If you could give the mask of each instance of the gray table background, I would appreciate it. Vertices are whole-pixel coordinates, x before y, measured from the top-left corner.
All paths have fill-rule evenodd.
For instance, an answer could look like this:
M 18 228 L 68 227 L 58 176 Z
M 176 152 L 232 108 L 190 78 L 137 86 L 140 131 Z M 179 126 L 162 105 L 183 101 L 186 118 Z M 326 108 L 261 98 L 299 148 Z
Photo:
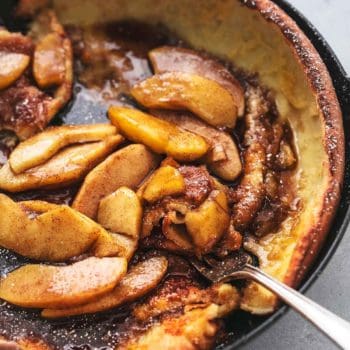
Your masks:
M 350 0 L 288 0 L 310 20 L 325 38 L 333 49 L 349 75 L 350 75 Z M 307 291 L 306 295 L 340 316 L 350 321 L 350 227 L 344 237 L 334 256 L 311 288 Z M 293 311 L 291 309 L 266 331 L 261 333 L 247 344 L 240 347 L 240 349 L 248 350 L 252 349 L 257 350 L 263 349 L 270 350 L 280 349 L 287 350 L 312 350 L 337 349 L 331 342 L 306 321 Z

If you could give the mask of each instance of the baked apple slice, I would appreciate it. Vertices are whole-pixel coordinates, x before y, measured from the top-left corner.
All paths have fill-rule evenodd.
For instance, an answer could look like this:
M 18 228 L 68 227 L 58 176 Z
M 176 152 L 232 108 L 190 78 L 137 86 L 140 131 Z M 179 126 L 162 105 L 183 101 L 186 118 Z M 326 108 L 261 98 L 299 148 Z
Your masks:
M 2 79 L 4 89 L 0 91 L 0 128 L 14 131 L 20 139 L 25 139 L 44 129 L 54 116 L 67 102 L 71 98 L 73 78 L 73 60 L 71 44 L 62 26 L 52 10 L 45 10 L 36 16 L 30 27 L 29 35 L 25 36 L 18 33 L 10 33 L 4 29 L 0 30 L 0 52 L 4 54 L 3 58 L 8 62 L 7 55 L 12 55 L 11 64 L 11 72 L 7 72 Z M 29 70 L 28 61 L 29 57 L 32 64 L 33 72 Z M 2 65 L 2 70 L 6 70 L 6 65 Z M 39 88 L 33 81 L 37 80 Z
M 198 208 L 188 211 L 185 216 L 185 223 L 187 230 L 193 241 L 196 252 L 199 256 L 210 252 L 214 246 L 222 237 L 229 227 L 230 218 L 228 204 L 226 195 L 223 191 L 217 190 L 213 190 L 209 196 Z
M 123 234 L 130 237 L 138 239 L 140 233 L 143 209 L 139 199 L 134 191 L 124 186 L 102 199 L 100 203 L 97 218 L 98 222 L 111 232 Z
M 0 189 L 12 192 L 18 192 L 31 189 L 46 188 L 54 188 L 63 187 L 79 181 L 95 166 L 109 154 L 123 141 L 123 137 L 119 135 L 110 136 L 99 142 L 95 142 L 79 145 L 74 145 L 66 148 L 54 156 L 44 163 L 28 170 L 20 174 L 16 174 L 12 171 L 9 163 L 6 163 L 0 170 Z
M 185 192 L 185 181 L 179 170 L 169 165 L 165 165 L 156 170 L 152 175 L 145 186 L 142 190 L 142 196 L 147 202 L 152 203 L 156 202 L 162 198 L 166 196 L 172 196 L 181 194 Z
M 137 247 L 138 239 L 138 235 L 135 239 L 119 234 L 114 234 L 109 232 L 101 226 L 84 215 L 70 208 L 69 208 L 88 222 L 92 223 L 92 228 L 96 226 L 97 234 L 96 239 L 90 247 L 88 253 L 100 258 L 105 257 L 124 257 L 129 261 L 133 255 Z M 55 210 L 61 206 L 54 204 L 37 200 L 33 200 L 31 201 L 24 201 L 20 202 L 20 206 L 26 211 L 27 215 L 33 216 L 41 214 L 51 210 Z M 85 250 L 77 253 L 71 256 L 76 256 L 87 251 Z M 131 227 L 130 223 L 125 222 L 126 226 Z
M 161 109 L 189 110 L 197 116 L 212 126 L 233 128 L 235 126 L 237 114 L 237 107 L 231 94 L 223 87 L 213 80 L 202 77 L 198 75 L 178 72 L 171 72 L 169 73 L 157 74 L 135 85 L 131 90 L 132 96 L 140 103 L 148 108 Z
M 33 74 L 38 86 L 43 89 L 45 89 L 63 84 L 65 77 L 65 59 L 66 53 L 64 49 L 64 43 L 60 33 L 55 31 L 45 35 L 38 40 L 34 53 L 33 68 Z
M 238 116 L 242 116 L 244 113 L 245 102 L 244 97 L 244 91 L 239 82 L 227 68 L 217 60 L 212 58 L 205 54 L 191 49 L 173 46 L 164 46 L 151 50 L 149 53 L 149 57 L 156 75 L 168 72 L 172 72 L 176 71 L 186 73 L 198 75 L 215 81 L 221 85 L 230 92 L 233 97 L 237 107 L 238 112 Z
M 18 174 L 43 163 L 48 160 L 66 146 L 77 143 L 83 143 L 102 140 L 108 136 L 114 135 L 118 132 L 114 126 L 107 124 L 94 124 L 90 125 L 67 125 L 56 127 L 51 127 L 40 133 L 20 143 L 11 154 L 9 160 L 11 168 L 14 173 Z
M 105 230 L 99 234 L 97 239 L 93 245 L 90 251 L 91 254 L 97 257 L 122 257 L 129 261 L 130 261 L 134 254 L 138 246 L 138 239 L 136 238 L 129 237 L 125 235 L 111 232 Z
M 98 207 L 101 199 L 112 193 L 122 186 L 125 186 L 133 190 L 137 188 L 139 184 L 143 181 L 150 172 L 158 166 L 160 160 L 158 156 L 153 153 L 144 146 L 140 144 L 133 144 L 121 149 L 111 155 L 89 173 L 86 177 L 72 205 L 73 208 L 93 219 L 97 217 Z
M 205 156 L 204 160 L 212 172 L 224 180 L 229 181 L 235 180 L 240 174 L 242 170 L 242 166 L 239 153 L 236 145 L 232 137 L 228 133 L 210 126 L 189 113 L 182 111 L 181 112 L 160 110 L 153 110 L 151 113 L 161 119 L 175 124 L 181 128 L 197 134 L 203 137 L 210 146 L 209 150 Z
M 59 261 L 63 261 L 86 252 L 96 240 L 99 235 L 103 233 L 104 229 L 93 221 L 67 206 L 62 206 L 39 201 L 32 201 L 16 203 L 4 194 L 0 194 L 0 209 L 2 213 L 0 220 L 0 246 L 14 251 L 19 254 L 32 259 L 55 262 Z
M 144 144 L 157 153 L 170 155 L 175 159 L 181 161 L 193 161 L 203 156 L 208 151 L 208 146 L 205 140 L 200 136 L 182 129 L 172 123 L 158 119 L 150 115 L 134 109 L 113 106 L 109 108 L 108 114 L 112 124 L 116 125 L 122 134 L 132 141 Z
M 27 68 L 29 64 L 30 60 L 30 56 L 20 53 L 14 53 L 0 52 L 0 89 L 6 88 L 14 83 L 24 72 Z
M 115 256 L 125 257 L 129 261 L 132 257 L 137 249 L 141 228 L 143 209 L 141 205 L 140 200 L 134 191 L 126 187 L 120 187 L 118 190 L 102 199 L 100 203 L 97 216 L 97 220 L 109 233 L 109 238 L 101 236 L 97 241 L 94 247 L 94 254 L 101 257 L 101 252 L 115 251 Z M 107 256 L 105 252 L 103 256 Z
M 92 313 L 103 311 L 114 308 L 124 303 L 130 302 L 143 296 L 155 288 L 159 283 L 165 274 L 168 266 L 167 259 L 164 257 L 153 257 L 137 264 L 131 267 L 126 275 L 114 289 L 97 300 L 77 307 L 57 309 L 44 309 L 42 312 L 42 316 L 48 318 L 59 318 L 76 315 Z
M 0 129 L 11 130 L 15 132 L 19 138 L 25 138 L 38 128 L 42 126 L 46 111 L 46 104 L 50 98 L 32 84 L 29 80 L 26 73 L 30 61 L 33 54 L 34 46 L 32 39 L 19 33 L 11 33 L 3 28 L 0 28 L 0 51 L 1 55 L 0 82 L 1 87 L 0 96 Z
M 125 257 L 124 250 L 123 251 L 113 235 L 109 232 L 105 230 L 98 235 L 97 239 L 91 248 L 90 252 L 93 256 L 100 257 Z
M 31 25 L 29 34 L 36 45 L 34 52 L 33 63 L 33 75 L 39 87 L 44 88 L 54 88 L 52 100 L 47 103 L 47 114 L 46 119 L 47 123 L 51 120 L 54 115 L 63 107 L 70 98 L 72 93 L 73 75 L 73 57 L 71 41 L 66 34 L 63 27 L 52 10 L 43 9 L 35 18 Z
M 21 267 L 11 272 L 0 281 L 0 298 L 18 306 L 33 308 L 53 308 L 68 307 L 86 303 L 99 297 L 111 291 L 126 273 L 127 263 L 124 258 L 100 258 L 92 257 L 67 266 L 53 266 L 37 264 L 29 264 Z

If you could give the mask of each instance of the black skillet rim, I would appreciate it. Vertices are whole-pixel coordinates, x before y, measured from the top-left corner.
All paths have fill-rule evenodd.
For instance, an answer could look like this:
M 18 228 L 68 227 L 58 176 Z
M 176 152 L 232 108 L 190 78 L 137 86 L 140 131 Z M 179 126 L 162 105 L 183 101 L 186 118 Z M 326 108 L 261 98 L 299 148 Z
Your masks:
M 309 39 L 318 52 L 326 66 L 330 74 L 341 108 L 343 117 L 345 136 L 346 153 L 345 164 L 349 164 L 350 160 L 350 79 L 347 75 L 343 67 L 332 49 L 320 33 L 307 18 L 298 11 L 295 7 L 285 0 L 271 0 L 283 10 L 296 22 L 299 27 Z M 346 166 L 345 170 L 343 191 L 338 209 L 332 225 L 333 235 L 328 234 L 325 242 L 313 266 L 301 285 L 298 289 L 301 293 L 305 293 L 308 289 L 317 279 L 326 267 L 330 260 L 336 252 L 336 250 L 350 224 L 350 207 L 349 198 L 350 186 L 350 167 Z M 241 345 L 247 343 L 251 339 L 273 324 L 288 311 L 289 307 L 284 305 L 273 314 L 252 330 L 248 332 L 232 343 L 224 347 L 220 346 L 218 348 L 225 350 L 230 350 L 235 349 Z
M 313 25 L 292 5 L 285 0 L 272 0 L 291 17 L 310 40 L 320 55 L 328 70 L 331 76 L 336 93 L 342 109 L 346 142 L 346 162 L 350 162 L 350 80 L 340 62 L 329 45 Z M 325 268 L 334 254 L 346 231 L 350 224 L 350 200 L 345 197 L 350 197 L 350 167 L 346 167 L 345 172 L 344 187 L 340 204 L 333 222 L 333 235 L 329 234 L 313 267 L 299 289 L 303 294 L 313 284 Z M 230 344 L 225 346 L 218 346 L 223 350 L 230 350 L 236 348 L 245 343 L 270 326 L 286 313 L 288 307 L 284 305 L 272 315 L 260 323 L 257 327 L 243 335 L 237 340 Z M 12 0 L 6 0 L 1 5 L 5 12 L 12 8 L 15 2 Z M 349 129 L 348 133 L 346 126 L 348 123 Z

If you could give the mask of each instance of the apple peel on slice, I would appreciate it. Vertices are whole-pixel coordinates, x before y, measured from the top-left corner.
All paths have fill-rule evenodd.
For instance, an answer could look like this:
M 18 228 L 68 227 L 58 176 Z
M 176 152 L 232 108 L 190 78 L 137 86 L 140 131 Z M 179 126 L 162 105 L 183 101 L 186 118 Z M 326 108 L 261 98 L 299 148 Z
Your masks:
M 229 91 L 234 98 L 238 111 L 238 116 L 242 116 L 244 114 L 245 106 L 244 91 L 240 83 L 228 69 L 216 59 L 211 58 L 207 55 L 191 49 L 173 46 L 164 46 L 151 50 L 149 53 L 149 57 L 156 74 L 175 71 L 199 75 L 217 82 Z
M 169 73 L 157 74 L 137 84 L 132 88 L 131 93 L 136 100 L 147 108 L 158 109 L 183 110 L 188 110 L 212 126 L 234 128 L 237 117 L 237 107 L 231 94 L 223 87 L 215 81 L 198 75 L 178 72 L 171 72 Z

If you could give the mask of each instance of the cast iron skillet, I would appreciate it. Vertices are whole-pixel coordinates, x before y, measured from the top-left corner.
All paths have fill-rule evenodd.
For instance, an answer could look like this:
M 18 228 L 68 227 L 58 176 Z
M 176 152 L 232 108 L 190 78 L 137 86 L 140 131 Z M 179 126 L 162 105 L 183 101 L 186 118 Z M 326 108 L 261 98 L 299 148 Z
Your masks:
M 332 50 L 321 35 L 306 18 L 285 0 L 272 0 L 278 5 L 296 22 L 310 40 L 319 53 L 327 67 L 332 79 L 340 104 L 343 114 L 343 119 L 345 134 L 345 140 L 346 150 L 344 186 L 340 203 L 337 213 L 332 226 L 332 234 L 328 235 L 325 243 L 316 261 L 300 287 L 300 292 L 305 292 L 309 286 L 313 283 L 323 270 L 333 255 L 345 232 L 350 223 L 350 78 L 346 76 L 346 73 Z M 223 349 L 227 350 L 232 349 L 247 341 L 271 324 L 285 313 L 288 308 L 284 306 L 272 315 L 267 317 L 258 317 L 242 312 L 235 313 L 227 322 L 227 326 L 229 334 L 224 343 L 218 346 L 218 349 Z M 98 107 L 85 104 L 87 102 L 75 98 L 73 105 L 69 106 L 58 116 L 67 122 L 69 122 L 73 113 L 75 119 L 81 117 L 86 116 L 86 111 L 93 115 L 99 114 Z M 15 4 L 16 0 L 2 0 L 0 4 L 0 21 L 4 23 L 7 27 L 13 30 L 21 29 L 23 23 L 14 23 L 11 18 L 11 12 Z M 235 325 L 234 333 L 228 326 L 231 324 Z M 73 349 L 88 349 L 80 346 Z M 71 349 L 70 347 L 64 346 L 65 350 Z M 17 318 L 21 317 L 20 313 Z

